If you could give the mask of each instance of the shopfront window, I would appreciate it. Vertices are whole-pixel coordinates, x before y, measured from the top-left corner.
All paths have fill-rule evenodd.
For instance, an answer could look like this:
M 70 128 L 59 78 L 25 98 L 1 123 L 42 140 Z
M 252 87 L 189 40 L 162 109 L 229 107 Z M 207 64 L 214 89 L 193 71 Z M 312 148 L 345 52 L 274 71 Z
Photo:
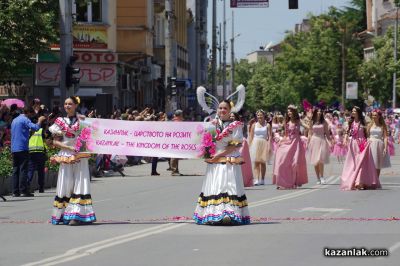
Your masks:
M 73 11 L 76 15 L 76 21 L 81 22 L 102 22 L 102 0 L 96 0 L 88 1 L 80 0 L 76 0 L 73 7 Z

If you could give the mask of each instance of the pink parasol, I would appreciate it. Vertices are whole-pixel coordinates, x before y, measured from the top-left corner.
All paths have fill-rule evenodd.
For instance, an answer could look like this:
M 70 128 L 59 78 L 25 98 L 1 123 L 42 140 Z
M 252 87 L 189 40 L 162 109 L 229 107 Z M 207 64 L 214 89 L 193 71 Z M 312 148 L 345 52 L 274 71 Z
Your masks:
M 1 102 L 2 105 L 5 105 L 9 107 L 13 104 L 17 104 L 17 107 L 20 108 L 24 108 L 25 104 L 24 101 L 23 101 L 19 99 L 13 98 L 9 98 L 11 99 L 6 99 Z

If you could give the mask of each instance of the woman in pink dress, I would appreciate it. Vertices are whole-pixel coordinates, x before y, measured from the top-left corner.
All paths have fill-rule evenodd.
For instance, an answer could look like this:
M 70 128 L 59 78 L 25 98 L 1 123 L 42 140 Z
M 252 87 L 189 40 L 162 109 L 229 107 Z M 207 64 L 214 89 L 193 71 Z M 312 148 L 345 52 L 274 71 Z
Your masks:
M 369 137 L 368 141 L 369 141 L 373 159 L 375 166 L 378 179 L 382 168 L 387 168 L 391 166 L 390 159 L 388 151 L 388 130 L 380 110 L 373 110 L 371 114 L 372 120 L 367 129 Z
M 246 138 L 243 138 L 242 146 L 239 151 L 244 161 L 244 162 L 241 166 L 242 173 L 243 179 L 244 187 L 252 187 L 253 185 L 253 178 L 252 165 L 250 157 L 250 153 L 248 144 Z M 241 121 L 239 114 L 235 113 L 230 113 L 230 118 L 232 122 L 237 121 Z
M 344 131 L 342 127 L 342 124 L 338 123 L 335 131 L 336 133 L 334 137 L 334 146 L 332 154 L 337 157 L 338 163 L 343 163 L 345 157 L 347 153 L 347 148 L 344 144 Z
M 292 105 L 289 105 L 285 119 L 285 136 L 281 141 L 277 150 L 274 163 L 273 178 L 273 184 L 277 184 L 277 189 L 293 189 L 308 183 L 308 180 L 306 164 L 305 149 L 301 142 L 300 135 L 300 118 L 296 107 Z
M 352 109 L 352 115 L 345 138 L 345 143 L 349 142 L 348 150 L 341 177 L 341 190 L 352 190 L 359 189 L 359 190 L 380 188 L 381 185 L 377 176 L 372 154 L 368 143 L 366 139 L 366 129 L 364 116 L 360 108 L 356 106 Z
M 276 112 L 273 117 L 271 125 L 272 131 L 272 139 L 271 141 L 272 145 L 272 149 L 274 155 L 275 153 L 277 148 L 280 140 L 280 135 L 279 131 L 280 125 L 278 119 L 278 115 Z
M 309 139 L 308 148 L 310 163 L 314 166 L 317 178 L 317 184 L 325 184 L 326 182 L 324 178 L 324 164 L 329 164 L 330 150 L 331 145 L 330 140 L 330 135 L 328 123 L 325 121 L 323 113 L 321 109 L 317 107 L 313 112 L 309 133 Z
M 395 156 L 394 138 L 395 130 L 395 125 L 393 119 L 390 119 L 390 121 L 388 133 L 388 152 L 390 156 Z

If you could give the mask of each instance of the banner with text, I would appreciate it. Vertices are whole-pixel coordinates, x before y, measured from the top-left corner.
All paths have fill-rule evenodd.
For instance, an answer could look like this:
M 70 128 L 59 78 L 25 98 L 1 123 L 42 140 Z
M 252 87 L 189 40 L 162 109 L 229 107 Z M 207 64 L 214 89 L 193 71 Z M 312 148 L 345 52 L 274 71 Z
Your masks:
M 269 7 L 269 0 L 231 0 L 230 3 L 230 7 L 233 8 L 264 8 Z
M 76 150 L 82 152 L 87 152 L 101 154 L 129 155 L 155 157 L 178 158 L 199 158 L 199 153 L 201 149 L 201 144 L 203 132 L 205 126 L 205 122 L 157 122 L 129 121 L 85 118 L 81 123 L 81 127 L 77 141 Z

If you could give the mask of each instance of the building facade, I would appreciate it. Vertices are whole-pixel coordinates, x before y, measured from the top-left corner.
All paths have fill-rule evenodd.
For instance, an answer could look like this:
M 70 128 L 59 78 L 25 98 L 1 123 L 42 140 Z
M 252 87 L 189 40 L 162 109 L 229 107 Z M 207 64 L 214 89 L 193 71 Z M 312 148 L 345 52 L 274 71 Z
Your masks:
M 110 94 L 113 102 L 117 102 L 119 96 L 116 88 L 118 87 L 118 56 L 116 52 L 116 26 L 114 22 L 116 19 L 116 1 L 100 0 L 95 2 L 89 2 L 79 5 L 73 3 L 72 10 L 74 21 L 73 29 L 72 33 L 73 37 L 73 49 L 76 59 L 75 66 L 80 68 L 79 76 L 80 80 L 79 84 L 75 89 L 75 95 L 80 96 L 87 106 L 94 106 L 97 93 L 106 93 Z M 60 44 L 52 44 L 48 53 L 39 54 L 36 62 L 34 75 L 35 85 L 33 91 L 33 95 L 40 98 L 48 106 L 61 105 L 60 92 Z
M 187 4 L 188 12 L 190 12 L 193 18 L 190 21 L 188 28 L 188 43 L 190 68 L 189 77 L 192 81 L 193 89 L 189 96 L 188 94 L 189 104 L 197 104 L 194 91 L 199 85 L 205 86 L 207 85 L 208 77 L 208 56 L 207 51 L 208 47 L 207 36 L 207 17 L 208 1 L 194 0 L 188 0 Z
M 366 30 L 360 33 L 359 36 L 362 39 L 364 48 L 364 59 L 367 60 L 371 59 L 374 55 L 374 49 L 373 45 L 372 40 L 374 36 L 380 36 L 385 34 L 389 28 L 395 24 L 396 20 L 396 7 L 393 0 L 366 0 L 366 8 L 367 26 Z
M 172 36 L 171 47 L 166 47 L 166 42 L 168 22 L 166 14 L 165 0 L 154 0 L 154 6 L 155 13 L 154 16 L 155 26 L 154 30 L 155 34 L 154 47 L 154 62 L 161 66 L 161 77 L 158 79 L 157 86 L 163 92 L 158 100 L 159 102 L 159 106 L 163 106 L 163 110 L 171 111 L 178 108 L 183 109 L 187 107 L 187 96 L 186 89 L 190 87 L 189 76 L 189 71 L 191 68 L 189 61 L 188 34 L 188 26 L 191 22 L 192 18 L 190 12 L 187 11 L 186 0 L 174 0 L 169 2 L 173 3 L 171 16 L 173 25 L 173 32 Z M 177 86 L 176 95 L 172 95 L 172 91 L 168 86 L 168 78 L 170 78 L 166 72 L 166 49 L 171 49 L 172 59 L 172 67 L 171 65 L 173 76 L 184 86 Z
M 171 102 L 171 92 L 166 83 L 165 66 L 166 59 L 165 46 L 167 23 L 165 8 L 165 0 L 99 0 L 79 5 L 73 4 L 72 8 L 75 20 L 73 27 L 73 37 L 74 41 L 73 50 L 77 60 L 74 65 L 80 68 L 80 83 L 75 90 L 77 95 L 85 102 L 87 107 L 95 107 L 96 95 L 100 93 L 110 94 L 112 99 L 112 105 L 120 108 L 129 107 L 142 108 L 146 106 L 151 106 L 163 111 Z M 174 75 L 182 86 L 178 88 L 176 95 L 178 105 L 173 107 L 183 109 L 195 102 L 193 80 L 196 85 L 207 83 L 207 1 L 195 0 L 173 0 L 173 57 Z M 53 44 L 50 52 L 40 54 L 35 67 L 33 95 L 42 99 L 47 106 L 61 105 L 59 84 L 60 76 L 60 49 L 59 44 Z

